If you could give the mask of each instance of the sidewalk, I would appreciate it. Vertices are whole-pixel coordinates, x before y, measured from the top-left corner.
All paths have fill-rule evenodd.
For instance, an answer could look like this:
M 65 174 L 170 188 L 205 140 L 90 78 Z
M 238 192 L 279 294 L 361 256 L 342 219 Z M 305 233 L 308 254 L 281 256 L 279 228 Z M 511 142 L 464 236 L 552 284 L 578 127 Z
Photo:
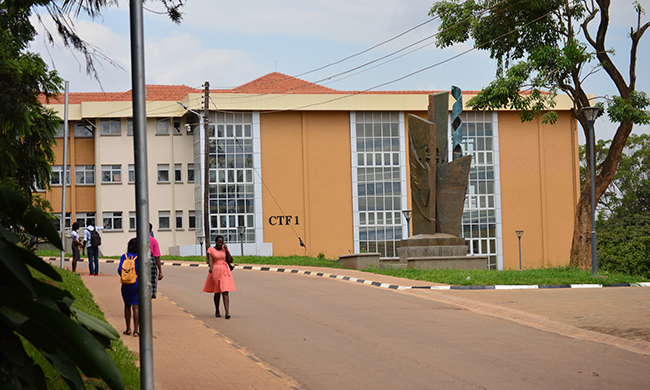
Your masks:
M 299 385 L 292 379 L 272 369 L 249 352 L 239 347 L 230 340 L 183 310 L 158 292 L 158 298 L 152 301 L 152 314 L 155 319 L 153 331 L 154 371 L 154 383 L 157 389 L 194 389 L 205 388 L 207 384 L 212 383 L 216 389 L 283 389 L 300 389 Z M 103 311 L 108 322 L 121 334 L 125 327 L 123 303 L 121 298 L 119 276 L 104 274 L 94 277 L 89 276 L 82 265 L 79 270 L 86 285 Z M 128 348 L 137 354 L 139 350 L 139 338 L 121 335 L 121 339 Z

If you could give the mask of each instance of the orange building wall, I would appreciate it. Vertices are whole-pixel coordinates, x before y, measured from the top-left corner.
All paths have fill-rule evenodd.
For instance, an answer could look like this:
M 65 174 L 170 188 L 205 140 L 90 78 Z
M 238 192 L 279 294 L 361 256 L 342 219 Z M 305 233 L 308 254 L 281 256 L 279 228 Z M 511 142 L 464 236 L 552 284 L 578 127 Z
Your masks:
M 523 123 L 516 112 L 499 112 L 499 140 L 503 242 L 503 269 L 518 269 L 519 265 L 518 239 L 515 233 L 516 229 L 525 231 L 521 239 L 522 251 L 522 268 L 533 268 L 568 264 L 573 227 L 573 219 L 578 190 L 577 132 L 575 122 L 568 112 L 559 112 L 559 119 L 555 125 L 545 125 L 539 120 Z
M 321 249 L 327 258 L 334 258 L 353 250 L 352 203 L 349 112 L 283 112 L 260 115 L 261 129 L 261 150 L 263 185 L 264 242 L 273 242 L 273 255 L 284 256 L 298 253 L 316 256 Z M 273 220 L 277 225 L 271 225 L 269 218 L 283 215 L 293 217 L 290 225 L 279 225 L 277 218 Z M 300 248 L 296 233 L 302 238 L 307 248 Z M 300 225 L 294 224 L 297 215 Z

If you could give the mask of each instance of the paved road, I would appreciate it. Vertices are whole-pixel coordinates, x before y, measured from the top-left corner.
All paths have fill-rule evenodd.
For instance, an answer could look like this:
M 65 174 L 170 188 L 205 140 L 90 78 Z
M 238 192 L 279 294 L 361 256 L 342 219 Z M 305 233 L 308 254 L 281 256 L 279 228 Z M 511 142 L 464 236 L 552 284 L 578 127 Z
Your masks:
M 384 289 L 331 279 L 284 273 L 234 270 L 238 291 L 231 294 L 231 320 L 213 318 L 212 296 L 201 292 L 207 271 L 203 268 L 165 267 L 165 278 L 158 291 L 207 324 L 254 353 L 261 359 L 294 378 L 306 389 L 390 389 L 405 388 L 420 389 L 443 388 L 466 389 L 483 388 L 516 389 L 650 388 L 650 355 L 631 352 L 605 343 L 578 339 L 521 324 L 492 315 L 483 315 L 467 306 L 446 304 L 438 297 L 425 294 Z

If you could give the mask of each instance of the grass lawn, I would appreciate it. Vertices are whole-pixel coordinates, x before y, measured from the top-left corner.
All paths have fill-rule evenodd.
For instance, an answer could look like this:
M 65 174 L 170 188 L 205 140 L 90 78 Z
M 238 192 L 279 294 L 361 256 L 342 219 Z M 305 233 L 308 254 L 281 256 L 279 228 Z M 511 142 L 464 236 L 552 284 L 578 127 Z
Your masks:
M 592 284 L 613 285 L 619 283 L 634 283 L 650 281 L 646 277 L 611 273 L 600 270 L 598 276 L 594 277 L 591 272 L 572 267 L 562 267 L 516 270 L 422 270 L 410 269 L 406 270 L 370 268 L 362 271 L 424 281 L 454 285 L 476 286 L 491 285 L 553 285 Z M 270 257 L 256 256 L 234 256 L 235 264 L 283 265 L 290 265 L 335 268 L 342 268 L 337 261 L 324 258 L 301 256 Z M 162 256 L 162 261 L 175 261 L 205 262 L 205 258 L 201 256 Z M 38 251 L 39 256 L 60 256 L 60 253 L 44 254 Z M 119 258 L 118 255 L 111 258 Z
M 85 286 L 78 274 L 54 267 L 61 274 L 63 281 L 57 284 L 59 287 L 71 293 L 75 300 L 72 306 L 100 319 L 106 321 L 103 313 L 95 302 L 91 293 Z M 138 357 L 125 346 L 122 341 L 118 339 L 111 342 L 111 350 L 106 351 L 115 363 L 123 378 L 126 389 L 140 389 L 140 371 L 136 364 Z M 69 389 L 63 380 L 58 377 L 58 374 L 50 364 L 31 344 L 26 343 L 26 349 L 30 355 L 43 369 L 48 380 L 48 389 Z M 86 382 L 86 388 L 91 389 L 96 388 L 95 385 L 100 388 L 105 388 L 103 381 L 98 382 L 89 378 Z M 52 281 L 34 270 L 33 274 L 37 278 L 50 282 Z

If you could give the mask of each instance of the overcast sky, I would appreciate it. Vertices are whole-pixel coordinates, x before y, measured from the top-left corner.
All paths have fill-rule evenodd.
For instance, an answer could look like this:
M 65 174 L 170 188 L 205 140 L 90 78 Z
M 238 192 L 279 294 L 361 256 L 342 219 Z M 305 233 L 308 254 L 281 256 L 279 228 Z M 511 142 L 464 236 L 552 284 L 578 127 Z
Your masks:
M 383 60 L 378 59 L 437 33 L 438 23 L 427 16 L 432 0 L 276 0 L 272 1 L 252 0 L 227 1 L 219 0 L 187 0 L 182 23 L 177 26 L 164 15 L 154 13 L 164 11 L 161 2 L 151 1 L 145 2 L 145 75 L 147 84 L 185 85 L 199 89 L 208 80 L 212 88 L 233 88 L 275 71 L 344 91 L 373 89 L 380 90 L 450 90 L 452 83 L 464 90 L 479 90 L 493 79 L 496 65 L 485 52 L 473 51 L 460 55 L 472 47 L 460 44 L 443 50 L 435 48 L 431 38 Z M 83 56 L 58 44 L 54 46 L 44 44 L 41 26 L 34 19 L 39 35 L 30 49 L 41 54 L 45 61 L 70 83 L 70 92 L 126 91 L 131 89 L 129 20 L 128 1 L 119 1 L 119 6 L 105 10 L 99 18 L 80 17 L 76 22 L 77 31 L 81 37 L 92 44 L 123 68 L 118 68 L 105 62 L 97 64 L 102 85 L 86 74 Z M 630 40 L 627 35 L 636 20 L 631 0 L 615 0 L 611 10 L 611 22 L 607 45 L 616 50 L 615 60 L 622 73 L 627 76 Z M 640 45 L 637 66 L 637 88 L 650 93 L 650 33 L 646 33 Z M 612 81 L 602 72 L 587 79 L 587 91 L 601 97 L 616 94 Z M 315 70 L 354 55 L 423 23 L 424 25 L 384 45 L 322 70 Z M 597 138 L 610 139 L 617 128 L 601 118 L 596 125 Z M 56 38 L 55 30 L 42 11 L 43 22 Z M 639 0 L 643 7 L 650 12 L 650 0 Z M 650 125 L 633 131 L 650 133 Z M 393 82 L 415 72 L 415 75 Z

